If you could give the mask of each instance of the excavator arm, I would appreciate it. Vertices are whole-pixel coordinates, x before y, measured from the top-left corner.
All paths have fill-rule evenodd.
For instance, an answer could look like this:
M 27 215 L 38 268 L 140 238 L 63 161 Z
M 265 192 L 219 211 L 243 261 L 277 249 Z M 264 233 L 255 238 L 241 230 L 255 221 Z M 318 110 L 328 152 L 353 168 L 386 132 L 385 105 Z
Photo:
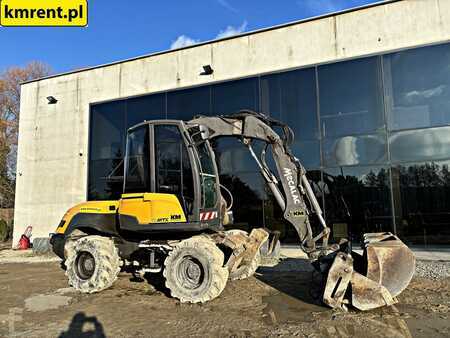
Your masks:
M 220 137 L 229 136 L 238 137 L 249 150 L 251 155 L 255 160 L 266 182 L 282 210 L 285 218 L 297 231 L 303 250 L 309 254 L 317 251 L 318 247 L 316 243 L 322 238 L 321 249 L 326 248 L 328 242 L 329 230 L 323 218 L 321 209 L 318 202 L 306 177 L 306 171 L 299 161 L 292 153 L 289 148 L 289 143 L 293 138 L 293 133 L 289 127 L 264 115 L 248 111 L 244 111 L 237 114 L 218 117 L 198 117 L 188 123 L 201 125 L 208 128 L 209 140 Z M 310 210 L 307 205 L 308 202 L 317 215 L 323 228 L 321 233 L 314 237 L 311 228 L 309 221 Z M 266 148 L 270 147 L 277 168 L 279 180 L 271 171 L 265 160 Z M 254 150 L 251 143 L 256 140 L 264 142 L 266 146 L 259 158 Z M 274 127 L 280 127 L 283 131 L 283 138 L 275 132 Z M 284 192 L 280 191 L 279 179 Z
M 350 251 L 346 241 L 332 245 L 328 244 L 330 232 L 322 215 L 322 211 L 306 176 L 306 171 L 300 162 L 292 153 L 289 147 L 293 140 L 293 132 L 286 124 L 261 114 L 250 111 L 242 111 L 235 114 L 223 116 L 198 116 L 186 124 L 194 126 L 202 126 L 198 129 L 207 134 L 205 139 L 212 140 L 216 138 L 230 136 L 239 138 L 247 148 L 258 165 L 262 175 L 282 210 L 284 217 L 297 231 L 302 249 L 313 262 L 314 267 L 325 276 L 322 294 L 323 302 L 334 308 L 346 309 L 348 303 L 361 310 L 367 310 L 396 303 L 395 297 L 405 289 L 412 278 L 415 268 L 415 258 L 411 251 L 395 236 L 390 233 L 364 234 L 363 255 Z M 316 236 L 312 232 L 309 220 L 312 211 L 316 214 L 322 227 L 321 231 Z M 270 148 L 278 173 L 278 177 L 273 174 L 265 161 L 266 149 Z M 259 157 L 252 146 L 252 141 L 262 141 L 266 145 Z M 277 133 L 274 129 L 281 129 L 281 134 Z

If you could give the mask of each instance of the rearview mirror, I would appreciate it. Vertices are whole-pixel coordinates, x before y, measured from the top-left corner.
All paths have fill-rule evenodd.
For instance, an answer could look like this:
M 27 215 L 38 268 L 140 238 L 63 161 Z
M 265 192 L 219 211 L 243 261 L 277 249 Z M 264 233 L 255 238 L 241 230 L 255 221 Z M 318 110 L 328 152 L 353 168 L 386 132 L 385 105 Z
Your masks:
M 199 125 L 200 135 L 201 133 L 201 138 L 204 140 L 208 140 L 209 138 L 209 132 L 208 128 L 202 125 Z

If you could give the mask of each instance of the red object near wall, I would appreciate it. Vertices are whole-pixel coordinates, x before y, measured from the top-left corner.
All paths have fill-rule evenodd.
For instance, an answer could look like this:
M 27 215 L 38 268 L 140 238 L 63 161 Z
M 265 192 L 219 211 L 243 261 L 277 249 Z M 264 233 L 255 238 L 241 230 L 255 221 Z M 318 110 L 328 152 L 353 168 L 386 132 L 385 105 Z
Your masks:
M 30 248 L 31 246 L 30 238 L 31 238 L 32 227 L 30 226 L 28 226 L 25 231 L 22 235 L 18 243 L 17 248 L 19 250 L 26 250 Z

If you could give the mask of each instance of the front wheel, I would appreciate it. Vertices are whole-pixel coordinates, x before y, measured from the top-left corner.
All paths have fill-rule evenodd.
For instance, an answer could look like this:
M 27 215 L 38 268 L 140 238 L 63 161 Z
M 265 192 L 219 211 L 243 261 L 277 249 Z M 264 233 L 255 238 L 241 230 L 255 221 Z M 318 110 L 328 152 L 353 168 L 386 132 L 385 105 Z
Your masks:
M 228 277 L 228 269 L 223 267 L 224 261 L 224 254 L 212 241 L 204 237 L 199 236 L 184 240 L 177 244 L 166 258 L 164 263 L 165 267 L 163 273 L 166 280 L 166 287 L 170 290 L 172 297 L 178 298 L 181 302 L 198 303 L 203 303 L 211 300 L 219 296 L 225 287 Z
M 69 281 L 69 284 L 77 290 L 83 293 L 92 293 L 99 292 L 110 287 L 117 278 L 120 271 L 120 258 L 116 247 L 111 239 L 99 236 L 88 236 L 72 241 L 68 241 L 65 246 L 66 256 L 65 267 L 66 265 L 66 275 Z

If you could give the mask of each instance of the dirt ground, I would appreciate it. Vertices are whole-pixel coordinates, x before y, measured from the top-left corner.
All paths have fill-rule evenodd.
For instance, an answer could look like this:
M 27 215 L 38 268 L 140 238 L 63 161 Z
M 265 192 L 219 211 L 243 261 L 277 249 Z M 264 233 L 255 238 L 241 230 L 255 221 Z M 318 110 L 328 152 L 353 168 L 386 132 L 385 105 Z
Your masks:
M 0 264 L 0 337 L 16 336 L 37 337 L 147 337 L 189 336 L 204 337 L 277 337 L 281 336 L 320 337 L 450 337 L 450 279 L 432 280 L 415 278 L 408 289 L 401 295 L 397 306 L 363 313 L 351 311 L 347 313 L 332 310 L 314 303 L 309 291 L 312 275 L 308 272 L 288 271 L 282 267 L 293 263 L 285 260 L 278 268 L 263 268 L 256 276 L 244 281 L 230 282 L 221 296 L 212 302 L 202 305 L 181 304 L 167 295 L 167 291 L 162 286 L 162 280 L 155 276 L 150 282 L 134 280 L 127 274 L 122 274 L 113 287 L 99 294 L 89 295 L 79 294 L 68 287 L 64 272 L 56 262 L 26 264 L 22 263 Z

